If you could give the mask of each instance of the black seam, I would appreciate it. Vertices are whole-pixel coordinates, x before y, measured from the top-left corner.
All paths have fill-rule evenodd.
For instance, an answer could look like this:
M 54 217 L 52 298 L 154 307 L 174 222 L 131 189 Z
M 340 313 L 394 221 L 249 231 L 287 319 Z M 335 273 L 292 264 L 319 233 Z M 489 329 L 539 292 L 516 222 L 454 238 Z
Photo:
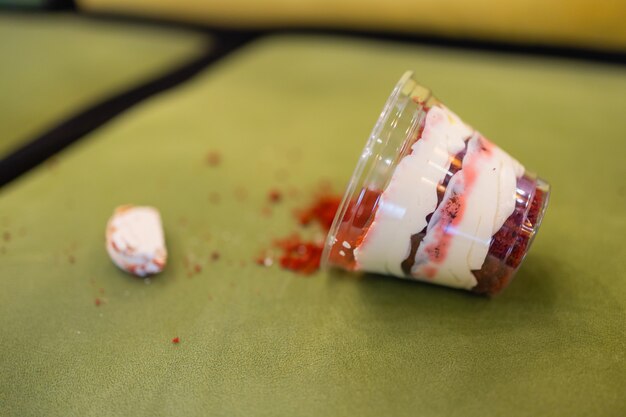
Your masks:
M 254 37 L 252 33 L 232 33 L 227 39 L 217 38 L 215 46 L 206 50 L 201 56 L 187 62 L 173 71 L 171 69 L 164 74 L 89 107 L 69 118 L 61 121 L 57 125 L 43 133 L 0 160 L 0 187 L 6 184 L 86 135 L 134 105 L 152 96 L 182 83 L 244 44 Z
M 26 172 L 134 105 L 152 96 L 182 83 L 235 50 L 254 39 L 274 35 L 305 35 L 336 36 L 402 43 L 429 45 L 447 48 L 456 48 L 464 50 L 494 51 L 505 54 L 553 57 L 620 65 L 626 64 L 626 52 L 610 51 L 566 46 L 515 44 L 499 41 L 442 37 L 423 34 L 403 34 L 381 31 L 365 31 L 315 27 L 236 30 L 208 25 L 103 13 L 87 13 L 76 10 L 72 0 L 50 0 L 49 4 L 56 10 L 73 9 L 83 18 L 96 20 L 125 22 L 182 29 L 211 34 L 216 38 L 215 48 L 204 52 L 201 56 L 167 73 L 89 107 L 73 116 L 60 122 L 55 126 L 30 141 L 23 141 L 24 145 L 0 161 L 0 187 Z M 52 12 L 33 9 L 5 9 L 2 13 L 31 14 L 43 14 Z

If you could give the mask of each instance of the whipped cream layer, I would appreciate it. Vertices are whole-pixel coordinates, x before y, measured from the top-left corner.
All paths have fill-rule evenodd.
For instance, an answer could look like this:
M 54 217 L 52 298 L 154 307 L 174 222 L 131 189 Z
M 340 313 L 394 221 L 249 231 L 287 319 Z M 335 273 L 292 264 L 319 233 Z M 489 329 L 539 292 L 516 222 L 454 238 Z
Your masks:
M 143 277 L 147 275 L 159 273 L 165 267 L 167 256 L 161 219 L 158 211 L 153 207 L 127 205 L 118 207 L 108 222 L 106 232 L 106 249 L 112 261 L 121 269 L 132 274 Z
M 416 253 L 411 272 L 412 277 L 443 285 L 468 289 L 477 285 L 472 271 L 481 268 L 489 249 L 490 240 L 514 211 L 517 178 L 523 175 L 524 169 L 517 161 L 462 122 L 457 116 L 443 105 L 437 104 L 428 111 L 421 136 L 411 147 L 412 152 L 399 162 L 388 185 L 382 193 L 374 219 L 360 245 L 354 252 L 357 269 L 406 277 L 401 264 L 411 255 L 411 236 L 427 230 Z M 439 204 L 437 190 L 445 180 L 454 156 L 467 148 L 461 169 L 451 177 L 442 200 Z M 426 218 L 432 214 L 429 222 Z

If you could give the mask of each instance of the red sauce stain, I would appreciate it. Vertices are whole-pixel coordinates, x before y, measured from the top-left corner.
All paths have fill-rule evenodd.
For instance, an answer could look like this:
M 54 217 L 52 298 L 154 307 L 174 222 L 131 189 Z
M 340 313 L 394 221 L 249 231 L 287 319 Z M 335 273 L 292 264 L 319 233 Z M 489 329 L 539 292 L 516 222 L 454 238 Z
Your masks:
M 222 158 L 221 154 L 217 151 L 213 150 L 214 151 L 209 151 L 206 156 L 206 162 L 209 166 L 214 167 L 215 167 L 221 164 L 222 160 Z
M 96 306 L 100 306 L 102 304 L 102 300 L 99 298 L 95 298 L 95 301 L 94 302 Z
M 175 337 L 170 341 L 174 344 L 178 344 L 180 343 L 180 339 L 177 335 L 177 337 Z
M 194 267 L 194 272 L 197 274 L 202 272 L 202 266 L 199 264 L 195 264 Z

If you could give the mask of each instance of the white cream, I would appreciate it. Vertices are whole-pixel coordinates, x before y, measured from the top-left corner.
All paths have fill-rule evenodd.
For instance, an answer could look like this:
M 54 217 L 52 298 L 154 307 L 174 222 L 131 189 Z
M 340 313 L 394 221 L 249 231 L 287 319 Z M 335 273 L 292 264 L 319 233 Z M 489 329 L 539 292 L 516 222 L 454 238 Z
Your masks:
M 402 261 L 410 255 L 411 236 L 423 230 L 427 226 L 426 216 L 434 211 L 437 205 L 437 187 L 444 179 L 449 169 L 452 156 L 463 150 L 465 146 L 465 141 L 474 132 L 453 113 L 445 107 L 435 106 L 428 112 L 421 138 L 412 145 L 412 153 L 401 160 L 396 168 L 388 185 L 381 196 L 374 220 L 365 236 L 362 244 L 353 251 L 358 269 L 400 276 L 404 276 L 401 266 Z
M 487 142 L 490 152 L 481 151 L 481 136 L 466 125 L 453 113 L 443 106 L 436 105 L 428 112 L 422 136 L 412 147 L 412 154 L 405 157 L 399 162 L 388 185 L 381 196 L 375 217 L 360 246 L 354 250 L 357 269 L 405 277 L 401 264 L 409 256 L 411 247 L 411 236 L 423 230 L 427 225 L 426 216 L 434 212 L 427 229 L 427 233 L 417 252 L 412 274 L 415 278 L 453 287 L 472 288 L 477 282 L 471 271 L 482 267 L 488 251 L 491 237 L 498 231 L 515 209 L 516 179 L 524 174 L 524 168 L 516 161 L 503 151 Z M 447 254 L 436 262 L 430 259 L 426 250 L 429 246 L 436 245 L 441 236 L 436 231 L 436 225 L 443 209 L 454 191 L 461 195 L 465 205 L 464 214 L 450 231 Z M 465 172 L 462 168 L 451 179 L 441 204 L 437 207 L 437 187 L 444 179 L 449 169 L 451 157 L 465 148 L 465 140 L 470 138 L 467 152 L 463 160 L 463 168 L 470 167 Z M 465 190 L 465 184 L 471 175 L 474 183 Z
M 106 249 L 112 260 L 118 267 L 130 273 L 141 277 L 161 272 L 165 266 L 167 258 L 167 251 L 165 245 L 163 230 L 160 216 L 157 210 L 151 207 L 142 207 L 126 205 L 117 208 L 107 224 L 106 235 Z
M 417 278 L 425 278 L 429 281 L 448 286 L 470 289 L 477 284 L 472 271 L 481 268 L 487 255 L 491 238 L 502 226 L 515 209 L 516 179 L 524 173 L 524 167 L 503 151 L 477 134 L 468 142 L 468 149 L 463 161 L 463 168 L 451 178 L 442 202 L 434 214 L 428 226 L 427 232 L 416 254 L 412 274 Z M 448 242 L 440 247 L 448 246 L 446 251 L 442 250 L 441 262 L 434 262 L 429 258 L 428 250 L 441 244 L 443 232 L 438 224 L 449 200 L 453 194 L 459 195 L 464 208 L 458 223 L 448 226 L 445 233 Z M 481 144 L 487 146 L 487 151 L 481 150 Z

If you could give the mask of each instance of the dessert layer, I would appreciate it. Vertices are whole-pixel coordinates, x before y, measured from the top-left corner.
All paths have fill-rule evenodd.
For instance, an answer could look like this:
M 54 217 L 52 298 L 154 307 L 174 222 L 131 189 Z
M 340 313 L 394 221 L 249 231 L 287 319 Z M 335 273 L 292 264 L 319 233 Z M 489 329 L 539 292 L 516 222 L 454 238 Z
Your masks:
M 451 111 L 442 105 L 435 105 L 428 111 L 421 136 L 412 144 L 411 153 L 400 161 L 380 198 L 374 219 L 365 234 L 360 246 L 353 250 L 357 269 L 405 277 L 407 268 L 412 277 L 444 285 L 469 289 L 477 284 L 472 271 L 482 268 L 492 238 L 516 208 L 516 180 L 524 174 L 524 168 L 513 158 L 466 125 Z M 458 161 L 458 166 L 451 166 L 451 161 Z

